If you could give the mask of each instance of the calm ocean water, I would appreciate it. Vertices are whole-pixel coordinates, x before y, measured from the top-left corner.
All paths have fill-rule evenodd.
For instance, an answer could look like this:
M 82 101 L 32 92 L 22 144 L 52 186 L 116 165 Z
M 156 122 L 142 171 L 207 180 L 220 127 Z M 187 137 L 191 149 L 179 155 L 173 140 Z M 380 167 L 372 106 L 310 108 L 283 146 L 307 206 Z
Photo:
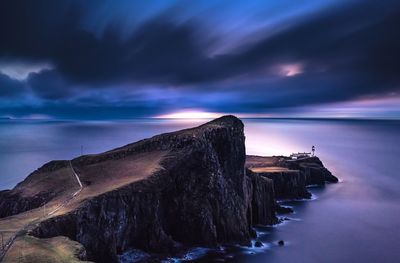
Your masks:
M 207 262 L 224 260 L 230 262 L 400 262 L 400 121 L 274 120 L 245 120 L 246 144 L 248 154 L 268 155 L 277 155 L 300 151 L 309 151 L 313 144 L 317 147 L 316 153 L 330 170 L 341 179 L 341 183 L 320 188 L 311 188 L 316 200 L 286 203 L 294 207 L 296 213 L 289 216 L 291 220 L 274 227 L 259 228 L 260 239 L 265 243 L 265 247 L 260 249 L 238 248 L 221 248 L 221 252 L 212 252 L 198 261 Z M 0 189 L 11 188 L 34 170 L 46 162 L 55 159 L 69 159 L 80 155 L 82 145 L 84 154 L 100 152 L 160 133 L 194 126 L 202 122 L 141 119 L 127 122 L 70 122 L 26 121 L 0 121 Z M 201 249 L 196 249 L 190 254 L 185 256 L 189 259 L 205 252 Z M 284 240 L 287 244 L 282 247 L 276 245 L 277 240 Z

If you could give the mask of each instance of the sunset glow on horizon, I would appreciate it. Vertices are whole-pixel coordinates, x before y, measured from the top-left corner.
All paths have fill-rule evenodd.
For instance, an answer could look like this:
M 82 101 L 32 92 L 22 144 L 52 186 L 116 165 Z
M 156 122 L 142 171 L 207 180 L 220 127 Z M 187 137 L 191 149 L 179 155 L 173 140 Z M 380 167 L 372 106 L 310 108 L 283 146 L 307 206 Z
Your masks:
M 0 3 L 0 12 L 2 31 L 0 45 L 0 118 L 24 118 L 28 116 L 48 116 L 52 119 L 98 120 L 146 118 L 187 119 L 209 119 L 228 114 L 243 118 L 316 117 L 375 118 L 400 119 L 400 103 L 383 101 L 359 103 L 360 98 L 369 100 L 389 96 L 400 98 L 399 52 L 395 43 L 399 43 L 400 35 L 394 26 L 400 23 L 400 1 L 388 0 L 383 2 L 370 0 L 360 1 L 329 0 L 287 1 L 223 1 L 219 3 L 205 0 L 190 6 L 180 1 L 143 2 L 129 1 L 111 5 L 108 1 L 64 1 L 60 4 L 47 0 L 40 4 L 35 1 L 17 1 L 7 0 Z M 16 10 L 30 10 L 12 17 Z M 372 13 L 366 17 L 365 10 Z
M 183 111 L 159 115 L 152 118 L 163 119 L 214 119 L 222 116 L 226 114 L 220 113 L 208 112 L 192 110 L 187 110 L 189 111 Z

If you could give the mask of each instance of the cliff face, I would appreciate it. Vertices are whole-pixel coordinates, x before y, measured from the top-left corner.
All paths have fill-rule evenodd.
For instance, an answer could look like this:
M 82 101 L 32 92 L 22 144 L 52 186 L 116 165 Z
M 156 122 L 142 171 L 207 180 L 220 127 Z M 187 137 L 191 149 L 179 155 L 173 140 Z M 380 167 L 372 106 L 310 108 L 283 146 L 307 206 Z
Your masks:
M 232 116 L 226 116 L 195 128 L 161 135 L 105 153 L 100 156 L 87 156 L 73 160 L 73 164 L 81 171 L 86 166 L 110 159 L 122 159 L 132 155 L 155 151 L 168 151 L 167 155 L 161 162 L 162 168 L 149 177 L 85 200 L 78 208 L 66 214 L 43 221 L 34 231 L 35 236 L 46 237 L 64 235 L 85 245 L 88 258 L 97 262 L 113 262 L 117 260 L 117 255 L 131 248 L 137 248 L 152 252 L 170 253 L 187 245 L 203 245 L 212 246 L 221 243 L 248 243 L 253 234 L 252 225 L 256 223 L 267 224 L 276 222 L 275 211 L 275 204 L 272 181 L 255 175 L 246 175 L 244 167 L 245 161 L 245 151 L 243 125 L 240 120 Z
M 287 171 L 261 172 L 257 172 L 257 175 L 270 179 L 273 183 L 275 195 L 276 199 L 287 199 L 306 198 L 310 198 L 311 194 L 307 190 L 306 186 L 307 186 L 305 174 L 297 170 L 289 170 Z
M 329 170 L 325 168 L 323 164 L 318 157 L 312 157 L 303 159 L 295 160 L 285 160 L 284 165 L 290 169 L 297 170 L 301 171 L 305 176 L 307 185 L 323 185 L 327 182 L 336 183 L 339 179 L 332 175 L 332 174 Z
M 310 198 L 311 196 L 306 187 L 310 185 L 323 185 L 327 182 L 337 183 L 338 179 L 327 169 L 326 169 L 318 157 L 310 157 L 296 160 L 292 160 L 291 158 L 282 156 L 274 157 L 251 156 L 247 156 L 246 165 L 250 173 L 256 174 L 263 177 L 271 179 L 273 181 L 275 196 L 278 199 L 295 199 Z
M 251 204 L 250 209 L 251 209 L 248 213 L 251 218 L 251 222 L 255 225 L 269 225 L 274 224 L 278 222 L 275 209 L 276 205 L 273 181 L 257 174 L 253 173 L 249 170 L 247 170 L 248 180 L 248 190 L 251 200 L 250 199 Z

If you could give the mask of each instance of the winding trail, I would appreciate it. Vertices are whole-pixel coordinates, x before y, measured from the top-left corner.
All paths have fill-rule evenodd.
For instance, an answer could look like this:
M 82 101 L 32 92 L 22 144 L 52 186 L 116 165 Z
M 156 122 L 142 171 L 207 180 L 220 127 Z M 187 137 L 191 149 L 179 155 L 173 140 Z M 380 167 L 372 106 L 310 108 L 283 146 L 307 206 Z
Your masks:
M 53 214 L 63 207 L 67 204 L 82 191 L 83 187 L 83 185 L 78 175 L 74 169 L 71 161 L 69 161 L 70 166 L 71 170 L 79 185 L 79 189 L 75 192 L 74 192 L 72 196 L 63 202 L 52 211 L 47 214 L 47 215 L 51 215 Z
M 81 190 L 83 187 L 83 186 L 80 179 L 78 175 L 75 171 L 72 165 L 72 163 L 73 162 L 69 161 L 71 169 L 74 175 L 77 180 Z
M 27 233 L 30 227 L 41 221 L 47 217 L 53 214 L 59 210 L 67 204 L 82 191 L 83 187 L 83 185 L 78 175 L 73 167 L 71 160 L 69 162 L 71 170 L 79 185 L 79 189 L 75 192 L 72 195 L 72 196 L 60 204 L 52 211 L 35 220 L 34 220 L 29 223 L 25 225 L 20 229 L 12 236 L 5 242 L 4 247 L 0 247 L 0 262 L 2 262 L 6 254 L 13 244 L 17 237 L 22 236 Z

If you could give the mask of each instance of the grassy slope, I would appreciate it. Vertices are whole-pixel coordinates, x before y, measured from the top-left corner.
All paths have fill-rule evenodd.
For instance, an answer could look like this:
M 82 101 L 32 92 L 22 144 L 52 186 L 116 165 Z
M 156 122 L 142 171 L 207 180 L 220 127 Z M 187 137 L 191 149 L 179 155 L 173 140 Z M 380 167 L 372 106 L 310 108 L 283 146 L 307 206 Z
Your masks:
M 39 172 L 33 176 L 30 176 L 14 189 L 12 190 L 20 192 L 23 196 L 27 197 L 36 195 L 37 193 L 50 191 L 54 192 L 59 196 L 67 194 L 78 189 L 79 189 L 79 185 L 77 185 L 74 177 L 71 171 L 71 167 L 66 167 L 50 172 Z
M 246 166 L 247 168 L 260 167 L 278 167 L 279 157 L 273 157 L 255 156 L 246 156 Z
M 129 156 L 118 160 L 108 160 L 81 167 L 76 169 L 84 185 L 83 189 L 78 195 L 71 199 L 72 194 L 76 192 L 79 186 L 70 168 L 63 168 L 55 171 L 40 173 L 33 177 L 19 186 L 19 191 L 23 191 L 24 195 L 32 195 L 46 189 L 57 189 L 59 195 L 50 202 L 46 204 L 45 209 L 41 207 L 16 215 L 0 219 L 0 231 L 3 235 L 5 241 L 13 235 L 19 230 L 30 223 L 37 223 L 51 217 L 61 215 L 75 209 L 84 201 L 107 192 L 144 179 L 151 175 L 156 171 L 163 168 L 158 164 L 166 156 L 167 152 L 156 151 Z M 23 262 L 78 262 L 79 260 L 73 257 L 76 246 L 73 241 L 63 237 L 52 239 L 39 239 L 27 235 L 23 237 L 18 237 L 6 255 L 5 262 L 19 262 L 21 245 L 27 253 Z M 48 216 L 48 213 L 53 211 L 60 206 L 60 203 L 64 205 L 54 213 Z M 59 177 L 60 182 L 56 181 Z
M 83 247 L 78 242 L 72 241 L 65 237 L 58 237 L 46 239 L 40 239 L 27 235 L 17 238 L 17 239 L 6 255 L 3 261 L 9 263 L 25 262 L 48 263 L 71 263 L 78 262 L 83 263 L 76 256 Z

